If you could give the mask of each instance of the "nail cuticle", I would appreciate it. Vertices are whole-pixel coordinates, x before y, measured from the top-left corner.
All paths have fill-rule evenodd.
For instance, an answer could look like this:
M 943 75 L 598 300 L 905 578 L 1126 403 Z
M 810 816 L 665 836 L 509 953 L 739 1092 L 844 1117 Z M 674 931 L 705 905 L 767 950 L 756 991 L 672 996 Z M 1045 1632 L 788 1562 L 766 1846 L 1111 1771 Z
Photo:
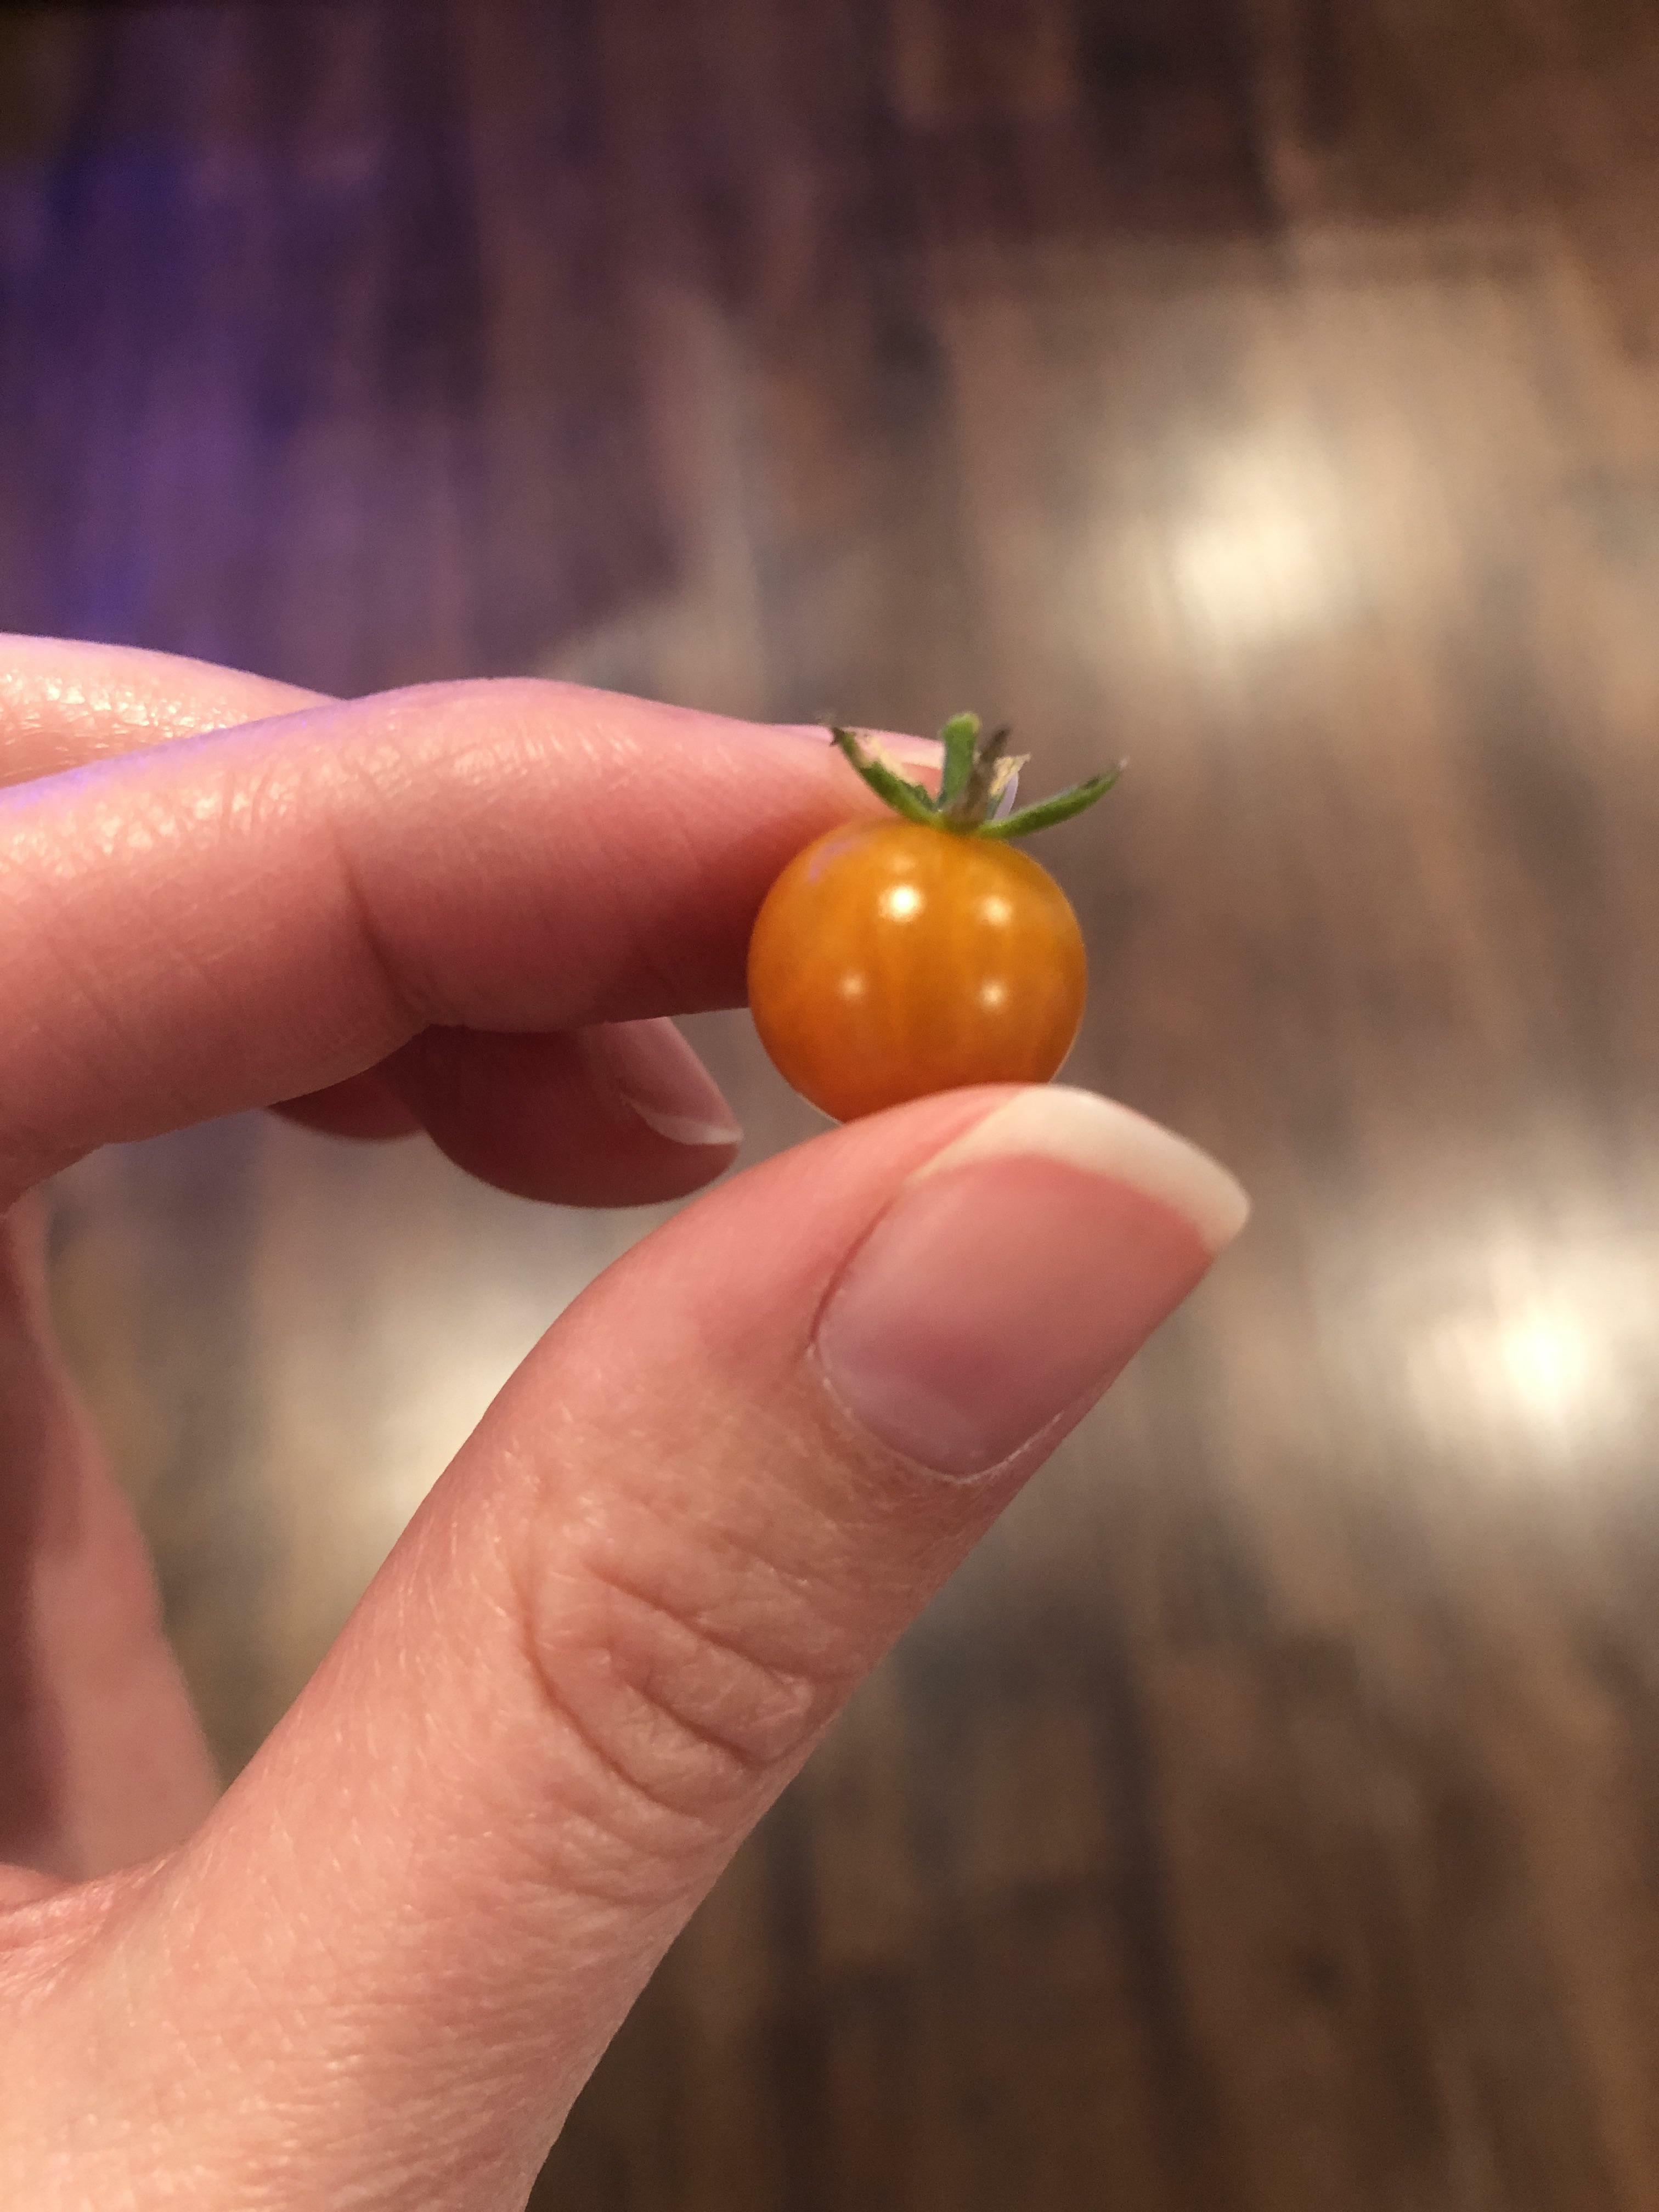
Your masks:
M 895 1468 L 920 1484 L 951 1490 L 986 1490 L 1024 1481 L 1029 1467 L 1042 1461 L 1088 1414 L 1114 1377 L 1079 1390 L 1067 1406 L 994 1462 L 981 1468 L 952 1471 L 895 1446 L 876 1435 L 842 1397 L 813 1344 L 807 1355 L 817 1385 L 831 1405 L 838 1419 L 867 1446 L 873 1445 Z

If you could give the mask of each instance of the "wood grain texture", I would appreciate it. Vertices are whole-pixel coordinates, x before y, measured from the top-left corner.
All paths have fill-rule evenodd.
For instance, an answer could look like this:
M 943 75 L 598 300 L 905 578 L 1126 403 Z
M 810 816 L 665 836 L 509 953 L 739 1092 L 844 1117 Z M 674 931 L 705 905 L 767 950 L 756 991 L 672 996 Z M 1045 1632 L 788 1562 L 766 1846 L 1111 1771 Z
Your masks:
M 580 2106 L 544 2181 L 545 2202 L 608 2212 L 973 2212 L 1107 2203 L 1159 2212 L 1646 2212 L 1659 2206 L 1659 18 L 1646 0 L 896 0 L 343 5 L 0 9 L 0 625 L 137 640 L 342 691 L 448 673 L 550 671 L 744 712 L 927 726 L 964 702 L 1015 717 L 1056 785 L 1122 751 L 1133 769 L 1106 814 L 1049 841 L 1087 927 L 1097 984 L 1074 1072 L 1212 1146 L 1255 1191 L 1251 1233 L 884 1668 L 675 1950 Z M 560 1305 L 650 1218 L 547 1216 L 474 1188 L 418 1151 L 367 1154 L 250 1121 L 89 1161 L 58 1191 L 57 1289 L 76 1358 L 154 1532 L 179 1640 L 228 1765 L 256 1745 L 481 1406 Z M 732 1015 L 690 1024 L 763 1155 L 811 1127 Z

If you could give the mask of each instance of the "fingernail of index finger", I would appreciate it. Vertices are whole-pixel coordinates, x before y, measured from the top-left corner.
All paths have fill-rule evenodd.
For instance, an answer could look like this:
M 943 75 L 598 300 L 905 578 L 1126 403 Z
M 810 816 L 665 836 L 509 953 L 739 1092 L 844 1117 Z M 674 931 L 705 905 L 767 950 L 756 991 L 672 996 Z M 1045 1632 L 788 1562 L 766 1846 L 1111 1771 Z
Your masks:
M 907 765 L 922 769 L 939 769 L 942 763 L 943 748 L 938 740 L 907 733 L 860 728 L 858 733 L 866 742 Z M 775 726 L 788 733 L 824 744 L 831 742 L 830 728 L 823 724 Z

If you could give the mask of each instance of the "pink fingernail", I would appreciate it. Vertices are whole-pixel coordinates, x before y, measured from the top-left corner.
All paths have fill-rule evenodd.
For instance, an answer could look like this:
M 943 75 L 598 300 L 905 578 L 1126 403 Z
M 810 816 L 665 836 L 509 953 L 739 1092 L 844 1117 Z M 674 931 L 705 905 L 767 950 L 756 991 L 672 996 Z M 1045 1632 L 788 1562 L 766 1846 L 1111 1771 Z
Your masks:
M 988 1116 L 911 1177 L 851 1261 L 820 1322 L 816 1345 L 825 1377 L 845 1407 L 883 1443 L 928 1467 L 957 1478 L 989 1471 L 1107 1384 L 1243 1227 L 1249 1204 L 1237 1182 L 1209 1157 L 1158 1125 L 1091 1093 L 1051 1086 L 1029 1090 Z
M 622 1099 L 655 1133 L 676 1144 L 692 1146 L 732 1146 L 740 1142 L 742 1132 L 720 1089 L 671 1019 L 660 1018 L 609 1025 L 592 1034 L 607 1077 Z

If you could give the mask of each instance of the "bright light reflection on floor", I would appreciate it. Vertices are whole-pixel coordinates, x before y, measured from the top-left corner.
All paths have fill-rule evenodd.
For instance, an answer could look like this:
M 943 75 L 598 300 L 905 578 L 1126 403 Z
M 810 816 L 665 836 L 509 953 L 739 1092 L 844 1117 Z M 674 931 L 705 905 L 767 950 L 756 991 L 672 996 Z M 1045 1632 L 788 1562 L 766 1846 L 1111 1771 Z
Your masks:
M 1195 472 L 1199 492 L 1191 509 L 1171 519 L 1169 562 L 1176 592 L 1194 625 L 1224 641 L 1253 646 L 1307 633 L 1335 620 L 1352 595 L 1351 550 L 1341 487 L 1318 450 L 1288 435 L 1261 434 L 1220 450 Z
M 1521 1420 L 1529 1428 L 1567 1442 L 1573 1432 L 1594 1425 L 1617 1412 L 1617 1369 L 1577 1312 L 1540 1306 L 1516 1313 L 1462 1313 L 1445 1316 L 1424 1327 L 1407 1349 L 1406 1372 L 1412 1395 L 1431 1420 L 1476 1408 L 1489 1419 L 1494 1413 Z
M 1568 1457 L 1634 1430 L 1646 1415 L 1659 1336 L 1659 1306 L 1651 1261 L 1634 1250 L 1596 1243 L 1557 1254 L 1501 1248 L 1456 1270 L 1462 1295 L 1451 1295 L 1443 1273 L 1440 1297 L 1424 1295 L 1397 1334 L 1404 1386 L 1420 1418 L 1433 1430 L 1453 1431 L 1475 1425 L 1498 1438 L 1526 1439 Z
M 1590 1397 L 1598 1381 L 1610 1384 L 1611 1376 L 1598 1376 L 1598 1348 L 1577 1314 L 1553 1313 L 1547 1309 L 1518 1316 L 1501 1328 L 1494 1351 L 1510 1389 L 1519 1403 L 1540 1419 L 1559 1422 L 1570 1420 Z

